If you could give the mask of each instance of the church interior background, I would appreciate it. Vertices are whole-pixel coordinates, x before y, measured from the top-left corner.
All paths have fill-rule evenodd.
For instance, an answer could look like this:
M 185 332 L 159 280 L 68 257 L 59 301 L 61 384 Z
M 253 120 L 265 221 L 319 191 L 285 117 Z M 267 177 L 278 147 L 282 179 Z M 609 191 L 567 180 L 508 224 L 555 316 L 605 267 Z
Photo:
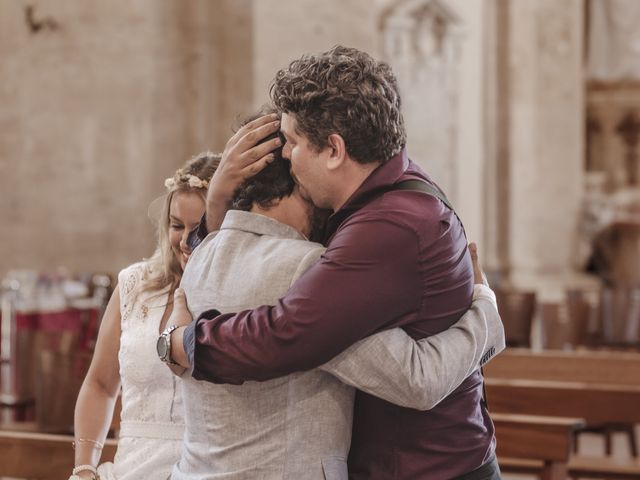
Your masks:
M 640 2 L 632 0 L 384 0 L 111 0 L 0 0 L 0 221 L 3 225 L 0 261 L 2 284 L 2 419 L 15 420 L 17 414 L 11 403 L 30 405 L 38 394 L 34 379 L 48 369 L 47 355 L 69 353 L 77 337 L 60 335 L 55 344 L 35 332 L 7 337 L 9 319 L 39 311 L 99 310 L 115 275 L 123 267 L 153 253 L 154 231 L 148 216 L 150 203 L 162 193 L 163 180 L 191 155 L 204 150 L 221 151 L 239 118 L 266 102 L 272 75 L 302 53 L 323 51 L 339 43 L 360 48 L 390 63 L 399 79 L 408 134 L 408 154 L 440 184 L 458 210 L 470 239 L 479 243 L 481 259 L 499 299 L 512 345 L 541 350 L 616 349 L 634 353 L 640 345 Z M 26 319 L 12 328 L 29 330 Z

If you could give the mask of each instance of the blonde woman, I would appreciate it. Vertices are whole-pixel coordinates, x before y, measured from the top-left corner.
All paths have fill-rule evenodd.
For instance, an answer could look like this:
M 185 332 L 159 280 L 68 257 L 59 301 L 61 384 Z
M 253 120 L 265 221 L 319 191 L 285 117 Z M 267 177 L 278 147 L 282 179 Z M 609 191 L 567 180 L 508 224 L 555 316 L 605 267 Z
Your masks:
M 159 334 L 164 330 L 173 306 L 173 292 L 177 288 L 191 251 L 187 244 L 187 234 L 198 225 L 205 210 L 205 200 L 208 183 L 219 164 L 220 156 L 204 152 L 191 160 L 172 177 L 165 181 L 167 192 L 158 226 L 158 246 L 152 258 L 125 268 L 118 276 L 118 283 L 103 318 L 92 363 L 79 394 L 75 411 L 75 466 L 71 479 L 109 479 L 164 479 L 169 477 L 173 465 L 180 457 L 184 425 L 180 388 L 176 388 L 176 378 L 159 360 L 154 347 Z M 121 429 L 115 461 L 98 466 L 103 443 L 110 425 L 115 402 L 122 385 Z

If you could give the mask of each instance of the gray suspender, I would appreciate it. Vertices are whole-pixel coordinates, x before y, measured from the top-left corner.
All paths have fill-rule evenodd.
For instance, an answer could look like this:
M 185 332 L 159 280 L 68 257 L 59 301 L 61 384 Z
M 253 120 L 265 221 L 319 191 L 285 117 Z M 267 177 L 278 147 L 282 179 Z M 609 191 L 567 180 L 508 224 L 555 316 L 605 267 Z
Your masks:
M 451 210 L 455 211 L 451 204 L 443 192 L 439 188 L 434 185 L 421 180 L 407 180 L 396 183 L 392 186 L 392 190 L 411 190 L 420 191 L 434 196 L 443 202 Z

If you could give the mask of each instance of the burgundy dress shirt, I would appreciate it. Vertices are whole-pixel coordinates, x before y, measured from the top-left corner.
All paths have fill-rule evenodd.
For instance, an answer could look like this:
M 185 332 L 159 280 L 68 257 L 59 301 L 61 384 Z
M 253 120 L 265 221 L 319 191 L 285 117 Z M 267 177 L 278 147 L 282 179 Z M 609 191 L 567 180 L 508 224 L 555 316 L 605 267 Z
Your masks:
M 248 380 L 266 380 L 319 366 L 357 341 L 377 331 L 399 326 L 416 340 L 443 331 L 457 321 L 472 303 L 473 271 L 463 227 L 456 215 L 435 197 L 416 191 L 399 190 L 376 194 L 386 187 L 403 180 L 420 179 L 431 182 L 427 175 L 408 159 L 404 150 L 375 170 L 344 205 L 330 217 L 325 253 L 319 262 L 306 272 L 275 306 L 262 306 L 252 310 L 222 315 L 212 311 L 191 324 L 185 331 L 184 345 L 192 365 L 194 378 L 212 382 L 238 384 Z M 473 471 L 493 458 L 495 447 L 494 427 L 482 401 L 482 376 L 476 371 L 435 408 L 425 412 L 399 407 L 361 392 L 356 395 L 352 443 L 349 458 L 350 479 L 449 479 Z

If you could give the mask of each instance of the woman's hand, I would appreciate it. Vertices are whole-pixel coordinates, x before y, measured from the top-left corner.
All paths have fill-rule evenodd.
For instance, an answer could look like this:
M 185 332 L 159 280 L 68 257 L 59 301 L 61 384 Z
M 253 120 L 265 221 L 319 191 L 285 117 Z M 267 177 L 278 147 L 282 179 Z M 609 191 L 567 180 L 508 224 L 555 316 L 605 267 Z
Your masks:
M 476 242 L 471 242 L 468 246 L 471 256 L 474 274 L 474 284 L 483 284 L 488 286 L 488 283 L 480 265 L 478 255 Z

